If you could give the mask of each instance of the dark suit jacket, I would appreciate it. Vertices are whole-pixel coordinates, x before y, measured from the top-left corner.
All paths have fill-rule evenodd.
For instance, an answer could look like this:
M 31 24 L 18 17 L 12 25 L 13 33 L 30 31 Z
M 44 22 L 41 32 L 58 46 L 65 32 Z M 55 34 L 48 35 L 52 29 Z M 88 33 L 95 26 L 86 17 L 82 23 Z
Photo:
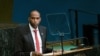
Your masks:
M 23 26 L 17 27 L 15 33 L 15 54 L 13 55 L 18 56 L 30 56 L 30 52 L 33 51 L 35 51 L 34 45 L 33 41 L 34 42 L 32 38 L 32 36 L 30 30 L 29 25 L 25 25 Z M 46 32 L 46 28 L 42 26 L 38 26 L 40 34 L 42 41 L 42 47 L 43 51 L 42 49 L 43 53 L 50 51 L 52 51 L 47 49 L 46 48 L 46 37 L 47 33 Z

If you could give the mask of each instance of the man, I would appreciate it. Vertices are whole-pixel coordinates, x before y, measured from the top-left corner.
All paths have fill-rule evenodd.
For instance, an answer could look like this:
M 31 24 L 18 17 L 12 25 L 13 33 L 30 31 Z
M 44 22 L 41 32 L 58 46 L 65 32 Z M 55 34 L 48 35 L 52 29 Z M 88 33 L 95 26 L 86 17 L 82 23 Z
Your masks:
M 15 54 L 13 55 L 18 56 L 41 56 L 43 52 L 44 53 L 52 51 L 51 49 L 47 49 L 46 46 L 46 35 L 47 31 L 46 33 L 46 28 L 42 26 L 39 25 L 41 21 L 41 19 L 39 11 L 35 10 L 32 10 L 30 13 L 29 17 L 28 18 L 29 24 L 27 25 L 21 26 L 16 28 L 15 37 Z

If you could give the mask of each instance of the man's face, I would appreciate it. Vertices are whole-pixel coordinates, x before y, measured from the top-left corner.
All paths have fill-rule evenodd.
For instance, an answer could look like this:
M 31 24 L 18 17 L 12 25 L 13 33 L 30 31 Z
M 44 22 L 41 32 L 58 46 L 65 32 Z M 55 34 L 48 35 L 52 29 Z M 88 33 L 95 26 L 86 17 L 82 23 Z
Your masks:
M 37 27 L 39 24 L 41 20 L 40 13 L 36 11 L 32 11 L 30 15 L 29 20 L 30 24 L 34 27 Z

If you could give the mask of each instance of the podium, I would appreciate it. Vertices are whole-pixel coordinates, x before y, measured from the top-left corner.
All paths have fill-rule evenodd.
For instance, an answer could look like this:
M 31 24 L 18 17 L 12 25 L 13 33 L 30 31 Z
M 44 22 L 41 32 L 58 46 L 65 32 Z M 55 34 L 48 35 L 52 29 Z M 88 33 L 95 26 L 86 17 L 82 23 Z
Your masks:
M 68 51 L 64 51 L 63 53 L 65 56 L 69 55 L 68 56 L 71 54 L 72 55 L 73 54 L 77 56 L 79 55 L 80 56 L 80 55 L 83 56 L 88 56 L 83 52 L 85 51 L 92 50 L 94 48 L 92 47 L 86 47 L 78 49 Z M 43 54 L 43 56 L 61 56 L 62 53 L 59 51 L 60 52 L 55 52 Z

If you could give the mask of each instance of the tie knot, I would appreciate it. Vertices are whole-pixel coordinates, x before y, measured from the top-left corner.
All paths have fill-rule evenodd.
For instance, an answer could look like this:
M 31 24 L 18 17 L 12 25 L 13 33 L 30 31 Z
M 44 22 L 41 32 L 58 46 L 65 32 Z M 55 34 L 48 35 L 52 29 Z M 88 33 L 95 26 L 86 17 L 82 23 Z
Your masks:
M 34 32 L 37 32 L 37 30 L 34 30 Z

